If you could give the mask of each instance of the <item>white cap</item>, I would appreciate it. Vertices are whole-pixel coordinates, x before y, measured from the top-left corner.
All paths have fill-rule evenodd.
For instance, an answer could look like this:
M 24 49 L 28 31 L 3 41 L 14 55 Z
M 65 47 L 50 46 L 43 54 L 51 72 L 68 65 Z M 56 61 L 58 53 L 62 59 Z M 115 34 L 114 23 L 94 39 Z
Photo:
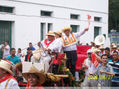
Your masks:
M 92 53 L 92 50 L 90 49 L 88 49 L 87 54 L 90 53 Z

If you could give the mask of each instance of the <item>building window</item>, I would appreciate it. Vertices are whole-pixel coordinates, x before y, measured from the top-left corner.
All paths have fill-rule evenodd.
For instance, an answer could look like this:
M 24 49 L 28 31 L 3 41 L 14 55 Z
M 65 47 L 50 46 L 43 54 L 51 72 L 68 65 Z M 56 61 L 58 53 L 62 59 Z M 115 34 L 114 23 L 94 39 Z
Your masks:
M 40 32 L 41 40 L 43 40 L 45 36 L 44 33 L 45 35 L 45 31 L 46 27 L 45 29 L 46 25 L 45 23 L 41 23 L 41 31 Z
M 0 12 L 2 12 L 13 13 L 13 9 L 15 8 L 11 7 L 0 6 Z
M 48 32 L 51 31 L 52 31 L 53 27 L 52 29 L 53 25 L 52 23 L 48 23 Z
M 51 17 L 52 16 L 52 12 L 50 11 L 41 11 L 41 16 L 50 16 Z
M 95 38 L 95 37 L 101 34 L 101 27 L 94 27 L 94 40 Z
M 77 25 L 71 25 L 72 31 L 73 32 L 78 32 L 79 26 Z
M 101 19 L 103 18 L 99 17 L 94 17 L 94 21 L 101 22 Z
M 71 14 L 70 17 L 70 19 L 79 19 L 79 15 L 73 14 Z

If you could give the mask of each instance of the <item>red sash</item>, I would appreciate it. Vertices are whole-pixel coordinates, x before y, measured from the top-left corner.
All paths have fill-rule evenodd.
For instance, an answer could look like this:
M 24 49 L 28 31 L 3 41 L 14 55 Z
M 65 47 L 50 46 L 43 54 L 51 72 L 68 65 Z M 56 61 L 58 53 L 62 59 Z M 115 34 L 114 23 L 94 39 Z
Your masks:
M 30 60 L 31 54 L 28 54 L 28 55 L 27 59 Z
M 2 79 L 0 79 L 0 83 L 1 83 L 7 80 L 8 79 L 12 79 L 16 80 L 14 77 L 9 74 L 7 75 Z
M 39 82 L 35 87 L 34 85 L 35 88 L 33 89 L 44 89 Z M 31 89 L 29 84 L 28 82 L 25 89 Z
M 95 54 L 90 55 L 92 56 L 92 63 L 97 67 L 99 64 L 95 56 Z
M 48 43 L 48 41 L 47 43 L 48 39 L 45 39 L 44 42 L 47 48 L 53 41 L 55 40 L 53 40 Z

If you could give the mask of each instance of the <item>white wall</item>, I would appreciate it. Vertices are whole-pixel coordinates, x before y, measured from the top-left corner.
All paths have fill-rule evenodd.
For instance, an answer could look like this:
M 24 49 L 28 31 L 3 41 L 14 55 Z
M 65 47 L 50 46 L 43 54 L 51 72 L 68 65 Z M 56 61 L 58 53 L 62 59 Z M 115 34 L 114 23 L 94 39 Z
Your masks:
M 102 27 L 102 34 L 108 34 L 108 0 L 75 0 L 75 3 L 74 0 L 16 0 L 12 1 L 5 0 L 1 0 L 0 3 L 0 5 L 7 6 L 15 7 L 14 14 L 8 14 L 0 13 L 0 20 L 13 21 L 14 23 L 14 28 L 12 32 L 13 34 L 12 39 L 12 46 L 16 48 L 24 48 L 28 47 L 28 43 L 31 42 L 34 44 L 40 41 L 40 23 L 42 22 L 49 23 L 53 23 L 53 31 L 58 30 L 60 30 L 65 27 L 72 25 L 80 25 L 80 31 L 81 31 L 88 26 L 88 21 L 87 14 L 90 14 L 91 16 L 91 23 L 89 31 L 79 39 L 81 39 L 81 42 L 88 43 L 94 39 L 94 26 L 97 26 Z M 53 17 L 41 17 L 40 15 L 40 11 L 43 10 L 53 11 Z M 80 20 L 71 20 L 70 17 L 70 13 L 77 14 L 81 15 Z M 94 22 L 94 16 L 98 16 L 103 18 L 102 21 L 103 22 Z M 25 3 L 27 2 L 33 2 L 31 3 Z M 21 1 L 26 1 L 24 2 L 19 2 Z M 61 7 L 62 6 L 64 7 Z

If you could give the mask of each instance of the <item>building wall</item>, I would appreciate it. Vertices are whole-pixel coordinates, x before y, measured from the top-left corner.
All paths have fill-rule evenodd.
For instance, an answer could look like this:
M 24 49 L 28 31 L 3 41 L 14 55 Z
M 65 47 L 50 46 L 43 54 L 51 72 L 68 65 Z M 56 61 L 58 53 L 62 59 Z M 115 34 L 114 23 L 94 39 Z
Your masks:
M 14 13 L 12 14 L 4 13 L 0 13 L 0 20 L 11 21 L 13 22 L 12 37 L 12 47 L 19 48 L 23 48 L 27 47 L 29 42 L 31 42 L 34 44 L 36 44 L 39 40 L 40 42 L 40 24 L 42 23 L 46 23 L 46 30 L 47 28 L 47 24 L 49 23 L 53 23 L 53 27 L 52 29 L 53 31 L 60 30 L 65 27 L 72 25 L 78 25 L 80 26 L 79 31 L 81 31 L 88 26 L 88 19 L 87 14 L 90 14 L 91 16 L 91 23 L 89 31 L 80 38 L 81 42 L 86 43 L 90 43 L 90 41 L 94 40 L 94 26 L 98 26 L 101 27 L 101 32 L 102 34 L 106 34 L 107 37 L 108 35 L 108 0 L 74 0 L 76 1 L 72 0 L 1 0 L 0 3 L 0 5 L 14 7 Z M 40 11 L 42 10 L 51 11 L 53 12 L 53 16 L 51 17 L 46 17 L 40 16 Z M 80 15 L 80 19 L 78 20 L 74 20 L 70 19 L 70 15 L 71 13 L 74 14 L 78 14 Z M 94 20 L 94 16 L 101 17 L 102 17 L 102 21 L 100 22 L 95 22 Z

